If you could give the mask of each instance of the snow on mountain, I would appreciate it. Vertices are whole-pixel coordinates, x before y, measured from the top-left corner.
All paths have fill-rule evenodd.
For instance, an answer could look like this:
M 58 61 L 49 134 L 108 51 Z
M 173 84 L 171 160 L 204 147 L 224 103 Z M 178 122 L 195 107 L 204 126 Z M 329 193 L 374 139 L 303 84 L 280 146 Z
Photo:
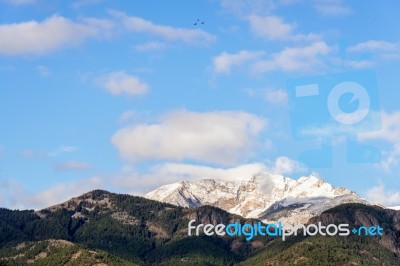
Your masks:
M 311 175 L 302 177 L 296 180 L 281 175 L 266 173 L 264 172 L 249 178 L 240 180 L 228 180 L 206 179 L 187 181 L 183 181 L 163 186 L 153 191 L 146 194 L 145 197 L 151 199 L 169 203 L 175 205 L 192 208 L 204 205 L 209 205 L 218 207 L 232 213 L 240 215 L 247 218 L 257 218 L 267 222 L 274 222 L 279 221 L 292 223 L 297 222 L 305 223 L 310 218 L 328 209 L 341 204 L 353 202 L 368 204 L 365 200 L 361 199 L 356 193 L 344 188 L 335 188 L 331 185 L 323 180 Z

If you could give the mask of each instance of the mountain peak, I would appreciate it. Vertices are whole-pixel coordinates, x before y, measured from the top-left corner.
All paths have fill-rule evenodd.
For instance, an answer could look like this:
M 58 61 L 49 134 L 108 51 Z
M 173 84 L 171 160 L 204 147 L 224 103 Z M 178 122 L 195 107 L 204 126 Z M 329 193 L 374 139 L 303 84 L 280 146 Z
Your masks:
M 99 208 L 108 209 L 112 208 L 113 204 L 111 197 L 112 193 L 105 190 L 97 189 L 83 194 L 80 196 L 72 198 L 62 203 L 51 206 L 42 210 L 37 211 L 36 214 L 42 217 L 44 217 L 47 211 L 54 212 L 60 209 L 64 209 L 74 211 L 79 210 L 76 215 L 81 216 L 85 216 L 80 213 L 83 207 L 86 211 L 93 211 L 96 206 Z
M 187 180 L 165 185 L 157 189 L 146 194 L 146 198 L 169 203 L 174 205 L 192 208 L 207 205 L 214 206 L 225 210 L 231 213 L 237 214 L 247 218 L 260 218 L 266 221 L 284 220 L 289 222 L 296 219 L 300 219 L 299 222 L 305 222 L 311 217 L 319 214 L 328 208 L 336 206 L 343 203 L 367 203 L 353 192 L 347 189 L 341 188 L 335 188 L 330 184 L 319 178 L 313 175 L 305 176 L 301 177 L 297 180 L 277 174 L 265 172 L 247 178 L 239 179 L 209 179 Z M 284 211 L 290 208 L 290 212 Z

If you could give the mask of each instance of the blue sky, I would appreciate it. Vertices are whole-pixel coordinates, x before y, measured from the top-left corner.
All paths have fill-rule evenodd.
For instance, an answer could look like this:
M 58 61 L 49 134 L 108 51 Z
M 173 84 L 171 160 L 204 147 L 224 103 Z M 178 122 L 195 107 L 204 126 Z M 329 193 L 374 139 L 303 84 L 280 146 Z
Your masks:
M 400 205 L 400 181 L 398 177 L 400 153 L 400 136 L 399 75 L 400 59 L 399 2 L 319 0 L 264 0 L 244 1 L 222 0 L 196 1 L 121 1 L 93 0 L 61 1 L 32 0 L 0 0 L 0 206 L 15 208 L 41 208 L 97 188 L 140 195 L 161 185 L 183 179 L 232 175 L 238 178 L 264 170 L 295 177 L 314 173 L 335 186 L 346 186 L 372 201 L 387 205 Z M 308 119 L 291 120 L 287 90 L 288 81 L 300 78 L 318 77 L 317 81 L 342 73 L 368 71 L 376 73 L 377 95 L 370 99 L 379 105 L 380 130 L 355 135 L 360 143 L 372 145 L 381 151 L 382 159 L 377 163 L 349 163 L 346 158 L 346 133 L 336 134 L 329 144 L 333 148 L 332 166 L 325 168 L 306 166 L 297 161 L 301 153 L 320 144 L 317 140 L 298 140 L 292 134 L 293 126 Z M 314 109 L 317 121 L 326 106 L 320 101 Z

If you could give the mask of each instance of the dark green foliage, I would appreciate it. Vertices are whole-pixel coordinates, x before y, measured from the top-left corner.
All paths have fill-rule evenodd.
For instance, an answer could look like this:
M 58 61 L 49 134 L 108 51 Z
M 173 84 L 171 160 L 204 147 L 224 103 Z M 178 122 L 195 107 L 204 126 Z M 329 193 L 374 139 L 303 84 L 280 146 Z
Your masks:
M 90 249 L 103 250 L 118 257 L 140 264 L 158 264 L 173 265 L 178 262 L 186 265 L 188 256 L 190 263 L 196 264 L 223 265 L 230 264 L 240 261 L 248 254 L 254 251 L 243 238 L 238 239 L 248 248 L 242 248 L 243 253 L 231 250 L 231 244 L 234 239 L 229 237 L 223 238 L 201 236 L 187 238 L 187 225 L 190 217 L 195 217 L 200 220 L 212 223 L 226 223 L 233 218 L 238 219 L 243 219 L 214 207 L 204 206 L 196 210 L 177 207 L 172 205 L 133 196 L 114 194 L 100 190 L 96 190 L 82 196 L 76 203 L 70 202 L 53 209 L 44 210 L 40 212 L 41 218 L 32 211 L 13 211 L 2 209 L 0 213 L 3 217 L 0 229 L 10 233 L 3 235 L 0 250 L 0 258 L 9 256 L 10 248 L 23 241 L 34 241 L 50 239 L 62 239 L 81 244 Z M 111 207 L 105 203 L 97 205 L 92 202 L 101 201 L 105 199 L 112 203 Z M 115 218 L 114 215 L 126 217 L 126 221 Z M 80 213 L 77 217 L 74 213 Z
M 239 264 L 244 266 L 247 265 L 331 265 L 333 266 L 340 265 L 399 265 L 399 258 L 388 250 L 377 244 L 373 241 L 369 241 L 367 238 L 347 237 L 319 237 L 292 237 L 284 242 L 277 239 L 257 255 Z
M 100 190 L 96 190 L 61 205 L 40 211 L 40 217 L 33 211 L 13 211 L 0 208 L 0 265 L 24 265 L 29 260 L 33 260 L 35 265 L 93 265 L 99 261 L 111 265 L 130 265 L 135 264 L 145 265 L 232 265 L 241 262 L 245 265 L 291 265 L 295 263 L 302 265 L 345 265 L 349 262 L 360 264 L 378 259 L 388 265 L 396 265 L 400 261 L 396 255 L 380 245 L 376 239 L 369 238 L 311 237 L 290 237 L 284 243 L 278 238 L 256 236 L 252 242 L 245 241 L 244 237 L 209 237 L 205 236 L 193 237 L 187 236 L 187 225 L 189 220 L 194 219 L 203 223 L 228 223 L 234 220 L 246 221 L 242 218 L 214 207 L 206 206 L 195 209 L 188 209 L 129 195 L 119 195 Z M 356 223 L 355 215 L 361 213 L 375 217 L 388 232 L 398 236 L 399 225 L 394 223 L 394 212 L 375 207 L 353 204 L 346 204 L 329 210 L 316 219 L 323 219 L 325 214 L 338 220 L 343 220 Z M 48 239 L 71 240 L 75 245 L 60 247 L 50 245 Z M 20 242 L 29 242 L 21 249 L 15 248 Z M 44 251 L 49 255 L 38 260 L 39 254 Z M 72 259 L 79 251 L 81 255 Z
M 68 240 L 71 239 L 70 232 L 72 225 L 76 226 L 77 221 L 72 221 L 74 220 L 71 216 L 72 212 L 68 211 L 64 209 L 60 209 L 52 213 L 50 213 L 46 219 L 42 219 L 35 214 L 34 211 L 13 211 L 5 209 L 0 209 L 0 245 L 4 245 L 8 243 L 15 243 L 27 240 L 40 240 L 53 238 L 56 239 L 64 239 Z
M 200 259 L 204 262 L 210 263 L 210 265 L 229 265 L 241 260 L 242 256 L 240 254 L 231 252 L 230 247 L 230 242 L 227 238 L 213 237 L 208 237 L 203 235 L 198 237 L 189 237 L 170 242 L 147 254 L 146 260 L 154 264 L 160 264 L 165 261 L 165 258 L 180 259 L 185 258 L 189 258 L 192 263 L 194 258 Z M 184 263 L 184 260 L 180 262 Z
M 65 243 L 58 241 L 41 241 L 37 242 L 25 243 L 25 246 L 18 248 L 13 248 L 3 249 L 2 257 L 6 259 L 0 259 L 0 265 L 14 266 L 15 265 L 27 265 L 40 266 L 59 265 L 78 266 L 85 265 L 94 265 L 100 263 L 104 263 L 108 265 L 124 266 L 133 265 L 138 265 L 133 263 L 116 257 L 106 252 L 99 250 L 89 250 L 83 246 L 77 245 L 70 243 Z M 4 255 L 4 253 L 8 253 L 8 255 Z M 14 256 L 18 254 L 20 256 Z
M 336 217 L 345 217 L 347 222 L 348 222 L 352 225 L 356 224 L 355 217 L 357 216 L 354 214 L 366 214 L 369 216 L 376 217 L 379 221 L 380 226 L 386 229 L 394 229 L 393 216 L 395 212 L 394 210 L 389 210 L 376 206 L 368 206 L 361 204 L 343 204 L 345 205 L 340 205 L 330 209 L 324 212 L 323 214 L 336 214 Z
M 148 231 L 142 226 L 124 225 L 108 216 L 103 216 L 82 226 L 80 230 L 79 229 L 74 237 L 74 241 L 87 244 L 89 247 L 106 250 L 122 257 L 132 259 L 142 257 L 153 248 L 153 242 Z

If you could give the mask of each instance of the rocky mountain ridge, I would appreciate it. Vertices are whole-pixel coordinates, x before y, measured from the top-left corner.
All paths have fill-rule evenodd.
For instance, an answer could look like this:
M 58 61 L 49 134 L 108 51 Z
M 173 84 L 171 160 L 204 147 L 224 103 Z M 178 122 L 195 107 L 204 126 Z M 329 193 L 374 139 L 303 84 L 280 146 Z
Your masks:
M 156 200 L 179 206 L 193 208 L 206 205 L 214 206 L 235 214 L 248 218 L 260 219 L 265 222 L 274 222 L 278 221 L 289 222 L 299 222 L 306 223 L 310 218 L 315 216 L 330 208 L 346 203 L 357 203 L 370 204 L 360 197 L 354 192 L 343 187 L 334 188 L 333 186 L 321 179 L 311 175 L 302 177 L 297 180 L 275 174 L 265 173 L 261 173 L 248 178 L 236 180 L 198 179 L 200 180 L 183 181 L 163 186 L 143 196 L 149 199 Z

